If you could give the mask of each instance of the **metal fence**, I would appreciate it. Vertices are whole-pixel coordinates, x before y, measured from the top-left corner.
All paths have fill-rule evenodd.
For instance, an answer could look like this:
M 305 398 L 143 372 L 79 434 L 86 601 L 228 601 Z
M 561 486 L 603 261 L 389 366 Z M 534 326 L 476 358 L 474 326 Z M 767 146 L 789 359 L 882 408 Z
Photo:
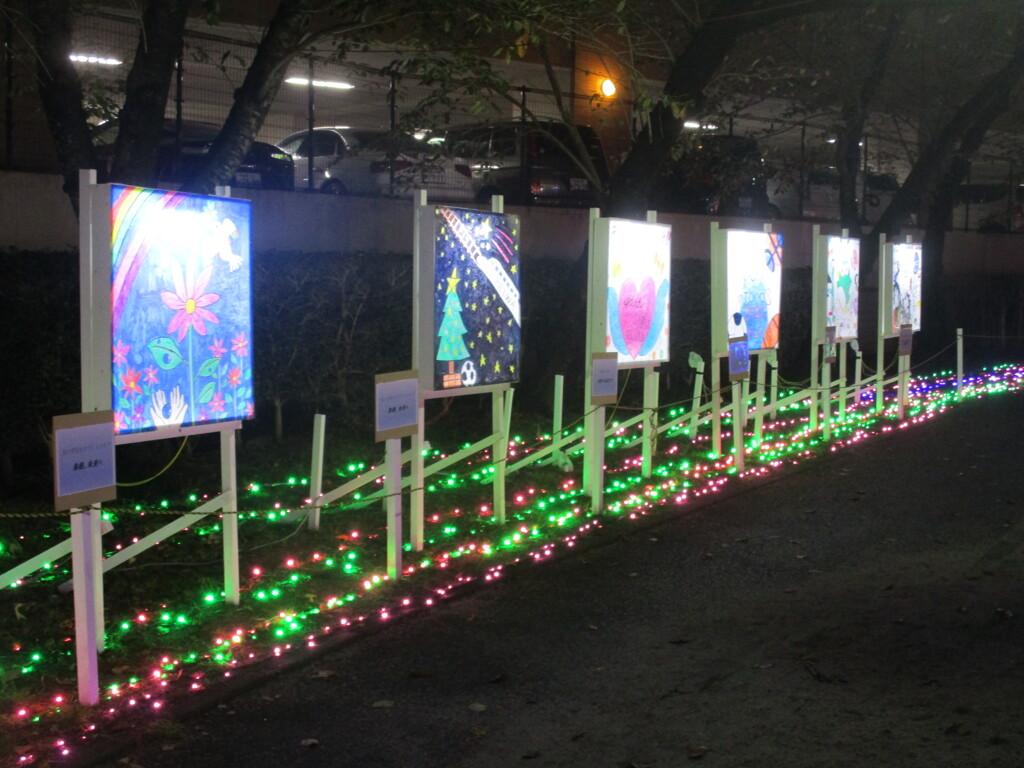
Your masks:
M 330 50 L 315 50 L 294 59 L 257 139 L 272 144 L 313 126 L 347 126 L 352 129 L 389 129 L 402 122 L 433 91 L 416 77 L 394 75 L 396 52 L 360 52 L 340 60 Z M 785 217 L 835 218 L 819 212 L 837 210 L 837 187 L 827 177 L 832 158 L 833 119 L 826 115 L 794 120 L 783 105 L 762 102 L 735 109 L 731 115 L 706 118 L 720 131 L 756 138 L 774 176 L 768 182 L 775 205 Z M 240 25 L 193 23 L 188 30 L 167 106 L 167 118 L 222 124 L 257 48 L 259 29 Z M 4 92 L 0 129 L 4 138 L 0 163 L 5 169 L 46 172 L 57 171 L 56 156 L 35 92 L 35 62 L 30 48 L 8 22 L 0 78 Z M 84 58 L 76 63 L 85 87 L 87 109 L 96 124 L 117 114 L 128 66 L 138 43 L 138 19 L 112 11 L 82 16 L 74 31 L 74 50 Z M 541 118 L 558 118 L 557 102 L 541 66 L 519 62 L 497 66 L 516 87 L 506 96 L 468 92 L 454 97 L 454 113 L 428 115 L 422 127 L 436 120 L 462 122 L 519 118 L 525 112 Z M 1015 158 L 1022 153 L 1018 137 L 1003 136 L 993 143 L 993 153 L 977 159 L 972 183 L 988 186 L 985 190 L 975 189 L 953 218 L 957 228 L 975 228 L 994 218 L 1002 218 L 1013 229 L 1019 171 Z M 880 119 L 871 125 L 863 147 L 864 165 L 859 189 L 863 216 L 868 220 L 886 200 L 892 189 L 872 189 L 872 182 L 892 186 L 881 175 L 890 174 L 901 180 L 912 163 L 913 146 L 891 120 Z M 595 125 L 613 169 L 628 150 L 633 132 L 642 128 L 643 118 L 626 98 L 601 99 L 573 92 L 573 73 L 565 69 L 561 86 L 579 121 Z

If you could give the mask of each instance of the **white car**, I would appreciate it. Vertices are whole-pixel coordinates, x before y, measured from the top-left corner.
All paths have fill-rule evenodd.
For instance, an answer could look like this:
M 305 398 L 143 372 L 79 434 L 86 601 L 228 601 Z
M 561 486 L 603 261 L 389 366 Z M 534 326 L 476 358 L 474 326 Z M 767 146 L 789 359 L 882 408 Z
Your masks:
M 784 218 L 797 219 L 801 218 L 814 221 L 838 221 L 840 217 L 838 172 L 833 169 L 816 169 L 805 173 L 802 199 L 795 172 L 789 175 L 772 177 L 768 183 L 768 195 L 770 202 L 778 208 Z M 893 174 L 869 172 L 865 178 L 864 172 L 858 172 L 856 183 L 857 201 L 863 223 L 873 224 L 879 219 L 890 203 L 899 187 L 899 182 Z
M 446 156 L 433 144 L 408 134 L 378 130 L 351 129 L 346 127 L 316 127 L 312 132 L 305 130 L 294 133 L 279 142 L 277 146 L 292 156 L 295 164 L 295 190 L 309 189 L 309 156 L 313 156 L 313 175 L 312 188 L 322 192 L 343 195 L 409 197 L 416 188 L 426 189 L 430 198 L 447 201 L 469 201 L 474 199 L 469 162 Z
M 975 230 L 980 232 L 995 233 L 1018 232 L 1024 229 L 1024 210 L 1021 205 L 1024 200 L 1024 186 L 1013 189 L 1006 183 L 967 183 L 961 185 L 952 211 L 951 230 Z

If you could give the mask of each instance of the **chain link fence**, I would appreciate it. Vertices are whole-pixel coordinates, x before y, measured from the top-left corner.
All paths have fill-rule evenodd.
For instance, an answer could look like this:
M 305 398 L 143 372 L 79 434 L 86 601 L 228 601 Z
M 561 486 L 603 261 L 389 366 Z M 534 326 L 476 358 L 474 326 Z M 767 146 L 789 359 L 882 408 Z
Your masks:
M 331 51 L 319 50 L 294 58 L 257 139 L 273 146 L 312 128 L 336 127 L 341 131 L 388 131 L 400 126 L 414 130 L 434 128 L 439 123 L 514 121 L 525 113 L 541 119 L 560 117 L 556 100 L 541 66 L 517 63 L 502 72 L 516 85 L 506 94 L 471 92 L 451 95 L 447 103 L 422 113 L 415 110 L 436 91 L 411 75 L 394 75 L 394 52 L 361 52 L 340 61 Z M 832 220 L 838 217 L 838 178 L 831 166 L 834 118 L 794 119 L 778 105 L 756 104 L 730 115 L 707 119 L 718 131 L 755 139 L 766 163 L 769 202 L 782 217 Z M 174 133 L 198 130 L 201 123 L 217 126 L 223 122 L 259 43 L 259 29 L 227 23 L 212 27 L 197 22 L 187 32 L 166 109 L 170 142 L 180 138 Z M 2 88 L 2 167 L 7 170 L 56 172 L 56 156 L 35 90 L 35 60 L 29 44 L 8 21 L 0 73 Z M 91 120 L 98 125 L 115 117 L 122 99 L 125 78 L 139 39 L 137 18 L 111 11 L 83 15 L 74 29 L 73 46 Z M 980 158 L 954 213 L 953 228 L 1015 231 L 1024 223 L 1018 197 L 1020 140 L 1004 135 L 993 142 L 994 154 Z M 862 147 L 863 167 L 857 183 L 862 218 L 870 224 L 884 209 L 913 160 L 913 146 L 894 121 L 873 123 Z M 594 94 L 576 93 L 566 68 L 562 90 L 578 122 L 594 125 L 612 172 L 628 151 L 634 132 L 642 129 L 643 119 L 626 97 L 599 98 Z M 456 162 L 442 176 L 454 182 L 433 191 L 459 199 L 480 191 L 479 179 L 473 177 L 472 193 L 465 183 L 471 172 Z M 300 157 L 295 174 L 297 189 L 323 186 L 319 159 L 314 160 L 314 182 Z M 386 168 L 388 179 L 371 188 L 373 194 L 396 192 L 393 168 Z M 400 148 L 390 147 L 383 158 L 393 160 Z M 410 117 L 423 114 L 422 124 L 409 124 Z

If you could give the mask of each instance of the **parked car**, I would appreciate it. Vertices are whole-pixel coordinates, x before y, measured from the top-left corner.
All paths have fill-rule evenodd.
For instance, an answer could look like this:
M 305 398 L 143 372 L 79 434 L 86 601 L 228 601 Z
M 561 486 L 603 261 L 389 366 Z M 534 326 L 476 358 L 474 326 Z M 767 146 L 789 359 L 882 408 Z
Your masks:
M 179 134 L 177 120 L 165 119 L 158 151 L 156 175 L 158 182 L 173 186 L 179 185 L 192 175 L 220 132 L 220 126 L 212 123 L 190 120 L 182 120 Z M 232 187 L 290 190 L 294 188 L 294 164 L 291 157 L 273 145 L 265 142 L 253 141 L 230 183 Z M 119 127 L 117 121 L 109 121 L 97 127 L 94 138 L 101 164 L 100 178 L 108 177 L 113 157 L 113 148 Z
M 778 208 L 782 217 L 796 219 L 800 218 L 817 221 L 836 221 L 840 220 L 839 199 L 839 174 L 835 168 L 811 169 L 804 174 L 802 191 L 798 173 L 780 174 L 772 177 L 768 183 L 768 198 Z M 863 224 L 874 224 L 888 207 L 899 187 L 899 180 L 891 173 L 858 172 L 856 183 L 857 202 Z
M 1024 201 L 1024 186 L 1018 186 L 1012 190 L 1008 184 L 992 184 L 972 183 L 961 185 L 952 211 L 951 230 L 975 230 L 981 232 L 1017 232 L 1024 229 L 1024 211 L 1021 206 Z
M 723 134 L 710 134 L 701 137 L 695 144 L 682 152 L 670 171 L 655 184 L 654 205 L 659 210 L 691 213 L 775 218 L 780 212 L 768 199 L 765 164 L 758 143 L 754 138 Z
M 487 203 L 495 193 L 503 195 L 509 204 L 524 205 L 580 206 L 588 207 L 599 204 L 609 179 L 607 162 L 599 137 L 592 127 L 584 125 L 576 126 L 597 177 L 591 181 L 574 152 L 575 145 L 569 125 L 553 121 L 504 121 L 455 127 L 447 131 L 444 142 L 447 152 L 469 159 L 475 196 L 478 202 Z
M 295 132 L 279 142 L 278 147 L 294 157 L 295 188 L 309 189 L 309 156 L 313 156 L 313 189 L 326 193 L 368 196 L 408 196 L 417 188 L 426 189 L 431 198 L 454 201 L 472 201 L 474 194 L 468 162 L 445 154 L 442 148 L 426 140 L 406 133 L 341 127 L 317 127 L 312 130 L 312 153 L 310 130 Z

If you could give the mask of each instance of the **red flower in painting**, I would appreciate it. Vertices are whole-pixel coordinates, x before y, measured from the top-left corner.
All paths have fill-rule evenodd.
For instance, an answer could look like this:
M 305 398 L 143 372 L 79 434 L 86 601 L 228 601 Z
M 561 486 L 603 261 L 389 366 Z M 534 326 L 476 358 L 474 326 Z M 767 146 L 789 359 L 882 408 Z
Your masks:
M 142 395 L 142 390 L 139 384 L 139 380 L 142 374 L 141 370 L 137 371 L 128 366 L 126 373 L 120 375 L 122 383 L 121 389 L 128 395 Z
M 251 401 L 246 404 L 245 410 L 245 414 L 247 418 L 252 418 L 254 415 L 254 405 Z
M 165 305 L 176 312 L 168 325 L 167 332 L 172 333 L 177 329 L 179 343 L 191 327 L 200 335 L 206 335 L 206 322 L 219 323 L 218 317 L 206 308 L 219 300 L 221 296 L 211 293 L 203 293 L 213 273 L 213 267 L 210 266 L 203 270 L 194 281 L 187 275 L 183 275 L 181 268 L 175 263 L 173 277 L 175 291 L 161 291 L 161 297 Z
M 212 356 L 219 359 L 227 352 L 222 343 L 218 337 L 214 337 L 214 343 L 208 347 Z
M 228 374 L 228 384 L 233 387 L 238 387 L 241 383 L 242 372 L 240 367 L 235 367 L 230 370 Z
M 210 410 L 213 413 L 223 413 L 224 411 L 225 402 L 222 393 L 216 392 L 211 400 L 209 404 Z
M 127 354 L 130 350 L 130 346 L 119 340 L 119 341 L 114 344 L 112 349 L 113 353 L 113 363 L 115 364 L 127 362 Z
M 245 337 L 245 332 L 239 332 L 232 340 L 232 351 L 234 352 L 240 357 L 248 355 L 248 341 Z

